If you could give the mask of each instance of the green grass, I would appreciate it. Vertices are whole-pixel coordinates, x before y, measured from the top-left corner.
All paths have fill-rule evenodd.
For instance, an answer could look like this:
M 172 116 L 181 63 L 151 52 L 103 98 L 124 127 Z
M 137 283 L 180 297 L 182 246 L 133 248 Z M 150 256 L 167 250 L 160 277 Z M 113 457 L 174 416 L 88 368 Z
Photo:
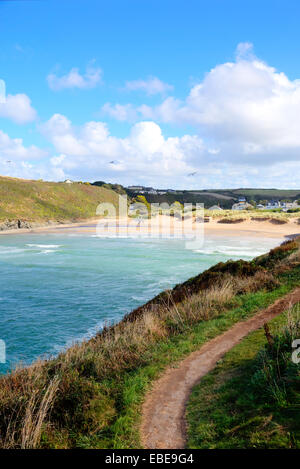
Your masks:
M 243 196 L 247 198 L 248 201 L 253 200 L 257 202 L 257 203 L 262 200 L 273 200 L 271 199 L 281 200 L 285 199 L 296 200 L 300 199 L 300 190 L 257 189 L 246 188 L 244 189 L 227 189 L 187 190 L 179 190 L 174 193 L 169 193 L 162 195 L 147 194 L 146 196 L 149 203 L 161 203 L 166 202 L 170 204 L 176 201 L 183 203 L 204 203 L 206 209 L 216 204 L 220 204 L 221 207 L 227 209 L 231 209 L 233 203 L 237 202 L 239 197 Z M 132 198 L 135 196 L 134 192 L 126 190 Z
M 141 411 L 141 407 L 145 394 L 150 388 L 153 381 L 158 378 L 165 368 L 178 362 L 207 342 L 228 329 L 236 323 L 250 317 L 260 310 L 272 304 L 275 300 L 289 292 L 300 282 L 300 267 L 280 277 L 283 283 L 280 287 L 270 292 L 262 291 L 239 296 L 235 300 L 235 305 L 216 318 L 208 321 L 203 321 L 192 327 L 188 327 L 181 333 L 164 341 L 161 341 L 149 348 L 141 358 L 142 364 L 118 377 L 114 380 L 109 380 L 107 384 L 111 397 L 114 401 L 117 411 L 112 422 L 97 435 L 90 437 L 85 434 L 84 438 L 76 436 L 73 445 L 85 448 L 141 448 L 139 430 Z
M 214 219 L 224 219 L 230 221 L 238 220 L 243 221 L 249 220 L 262 221 L 266 221 L 273 222 L 277 220 L 283 222 L 281 223 L 286 223 L 290 220 L 300 217 L 297 211 L 289 213 L 287 212 L 282 212 L 278 210 L 258 210 L 254 209 L 248 210 L 236 210 L 238 211 L 226 210 L 221 211 L 215 210 L 207 210 L 207 208 L 204 212 L 205 216 L 208 216 Z
M 275 344 L 276 356 L 272 359 L 261 361 L 268 349 L 265 335 L 262 328 L 252 333 L 230 351 L 224 357 L 211 372 L 202 379 L 200 384 L 195 387 L 190 398 L 187 411 L 188 431 L 188 448 L 212 449 L 249 448 L 300 448 L 300 370 L 299 365 L 293 365 L 290 358 L 292 353 L 291 340 L 284 342 L 283 335 L 279 332 L 277 343 L 284 343 L 286 354 L 284 367 L 288 367 L 287 379 L 281 377 L 285 375 L 282 369 L 278 372 L 281 356 Z M 274 336 L 287 322 L 287 316 L 285 312 L 268 323 Z M 281 375 L 279 380 L 272 377 L 268 386 L 265 381 L 265 372 L 270 373 L 270 369 L 275 369 L 276 373 Z M 293 309 L 293 316 L 299 318 L 299 305 Z M 288 385 L 294 389 L 283 399 Z M 291 379 L 291 368 L 297 375 L 295 379 Z
M 108 202 L 118 206 L 118 194 L 111 190 L 104 188 L 82 183 L 76 183 L 70 184 L 28 180 L 5 177 L 0 177 L 0 221 L 11 220 L 16 220 L 35 221 L 40 222 L 48 220 L 60 221 L 69 220 L 83 219 L 96 216 L 96 208 L 99 203 Z

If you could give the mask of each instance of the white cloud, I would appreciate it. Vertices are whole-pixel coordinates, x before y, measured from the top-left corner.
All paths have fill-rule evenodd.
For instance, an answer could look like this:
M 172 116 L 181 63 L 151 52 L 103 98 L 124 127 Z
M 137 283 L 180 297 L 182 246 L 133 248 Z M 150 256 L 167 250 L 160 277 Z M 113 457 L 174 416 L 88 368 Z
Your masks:
M 149 77 L 145 80 L 141 80 L 127 81 L 125 87 L 127 90 L 132 91 L 141 90 L 145 92 L 149 95 L 164 94 L 172 90 L 173 90 L 173 86 L 166 83 L 162 81 L 156 77 Z
M 88 66 L 84 74 L 80 74 L 79 69 L 77 68 L 72 68 L 69 73 L 60 77 L 53 73 L 49 74 L 47 77 L 48 84 L 51 89 L 55 91 L 59 91 L 63 89 L 69 89 L 74 88 L 87 89 L 96 87 L 101 81 L 102 75 L 102 70 L 98 67 Z
M 0 130 L 0 159 L 18 160 L 29 160 L 38 159 L 46 156 L 46 152 L 33 145 L 25 147 L 22 139 L 18 138 L 10 138 L 7 134 Z
M 254 56 L 252 43 L 240 43 L 237 48 L 235 62 L 228 62 L 217 66 L 208 73 L 203 80 L 192 87 L 189 94 L 184 101 L 171 96 L 167 98 L 160 104 L 153 107 L 146 105 L 134 106 L 126 105 L 117 109 L 110 105 L 110 116 L 114 114 L 115 118 L 125 120 L 126 116 L 125 110 L 130 109 L 131 120 L 148 119 L 164 123 L 180 125 L 192 125 L 200 136 L 210 143 L 218 152 L 223 161 L 269 165 L 277 161 L 287 161 L 298 160 L 300 155 L 300 79 L 291 80 L 283 73 L 268 65 Z
M 144 121 L 133 125 L 127 137 L 122 139 L 111 136 L 106 125 L 101 122 L 89 122 L 76 129 L 65 116 L 55 115 L 44 125 L 44 131 L 54 145 L 56 150 L 59 154 L 51 159 L 50 175 L 54 170 L 59 174 L 64 174 L 74 179 L 84 179 L 93 181 L 98 179 L 125 184 L 139 183 L 156 187 L 196 188 L 249 187 L 299 187 L 298 176 L 300 169 L 300 161 L 284 163 L 276 162 L 267 168 L 237 159 L 224 158 L 224 149 L 220 150 L 205 144 L 202 139 L 194 135 L 185 135 L 181 137 L 164 137 L 161 128 L 154 122 Z M 58 122 L 63 123 L 64 133 L 58 131 Z M 194 171 L 198 172 L 193 178 L 188 175 Z
M 47 158 L 48 156 L 48 152 L 33 145 L 25 146 L 21 138 L 11 138 L 0 129 L 0 174 L 14 177 L 27 178 L 29 179 L 34 178 L 38 179 L 41 178 L 53 180 L 62 179 L 63 173 L 60 168 L 51 167 Z
M 0 104 L 1 104 L 5 103 L 6 99 L 6 86 L 4 80 L 0 79 Z
M 297 171 L 300 170 L 300 162 L 296 161 L 282 165 L 282 156 L 273 152 L 267 154 L 268 158 L 262 158 L 259 147 L 245 147 L 243 140 L 234 146 L 230 140 L 218 143 L 206 141 L 196 135 L 185 135 L 181 137 L 165 137 L 159 125 L 152 121 L 142 121 L 133 125 L 126 138 L 118 138 L 111 135 L 106 124 L 102 122 L 89 122 L 80 127 L 75 127 L 65 116 L 56 114 L 43 125 L 42 132 L 52 143 L 58 155 L 51 159 L 51 166 L 74 179 L 94 180 L 98 179 L 129 184 L 134 182 L 157 187 L 201 188 L 231 186 L 295 187 L 298 183 Z M 187 176 L 195 170 L 197 174 L 193 177 Z
M 25 94 L 18 94 L 14 95 L 8 94 L 3 102 L 0 101 L 0 117 L 6 118 L 11 120 L 18 124 L 25 124 L 31 122 L 35 120 L 37 116 L 35 109 L 31 105 L 31 101 L 29 97 Z
M 164 138 L 161 129 L 155 122 L 140 122 L 134 125 L 126 138 L 119 138 L 111 136 L 105 123 L 92 121 L 76 129 L 65 116 L 57 114 L 43 125 L 41 131 L 51 141 L 59 155 L 51 159 L 52 165 L 65 171 L 73 178 L 86 179 L 106 178 L 110 179 L 115 175 L 116 180 L 129 182 L 141 178 L 145 182 L 156 179 L 156 183 L 184 177 L 184 174 L 191 171 L 204 155 L 204 148 L 202 140 L 196 136 L 186 135 L 182 137 L 174 137 Z M 111 164 L 111 160 L 117 163 Z
M 252 43 L 248 42 L 243 42 L 239 43 L 236 49 L 236 58 L 238 61 L 241 60 L 253 60 L 255 57 L 254 52 L 254 48 Z
M 114 105 L 108 102 L 103 105 L 101 109 L 102 114 L 107 115 L 119 121 L 123 121 L 130 122 L 136 121 L 138 117 L 138 113 L 131 104 L 122 105 L 118 103 Z
M 218 65 L 208 72 L 204 79 L 193 86 L 185 99 L 180 100 L 172 96 L 166 97 L 158 106 L 106 103 L 102 108 L 102 112 L 116 119 L 134 123 L 125 139 L 111 135 L 105 122 L 92 121 L 76 128 L 65 115 L 55 114 L 41 127 L 41 131 L 54 147 L 53 157 L 46 161 L 42 155 L 33 162 L 29 158 L 39 150 L 35 147 L 25 148 L 21 140 L 6 138 L 6 144 L 0 143 L 0 158 L 7 158 L 15 152 L 26 166 L 27 174 L 48 173 L 48 178 L 61 178 L 65 175 L 74 179 L 94 180 L 99 179 L 126 184 L 141 183 L 148 185 L 186 188 L 255 186 L 287 188 L 299 186 L 298 177 L 300 166 L 300 80 L 290 80 L 287 76 L 255 57 L 251 43 L 243 43 L 238 46 L 235 61 Z M 194 127 L 193 135 L 166 138 L 158 122 Z M 140 79 L 133 87 L 147 91 Z M 196 172 L 195 177 L 187 177 L 191 172 Z
M 63 180 L 69 177 L 76 180 L 105 180 L 125 184 L 140 183 L 157 187 L 190 188 L 219 188 L 230 185 L 232 187 L 242 186 L 285 187 L 298 187 L 299 161 L 282 163 L 278 162 L 267 168 L 239 161 L 231 161 L 224 159 L 224 148 L 220 149 L 204 143 L 202 139 L 194 135 L 185 135 L 181 137 L 165 137 L 160 127 L 154 122 L 145 121 L 134 124 L 125 139 L 111 136 L 105 122 L 89 122 L 80 127 L 75 127 L 65 116 L 56 114 L 41 127 L 42 132 L 53 143 L 55 150 L 50 158 L 46 152 L 34 146 L 26 147 L 21 139 L 13 139 L 3 132 L 0 132 L 0 174 L 26 178 L 42 178 L 46 180 Z M 197 174 L 191 178 L 189 174 L 195 170 Z

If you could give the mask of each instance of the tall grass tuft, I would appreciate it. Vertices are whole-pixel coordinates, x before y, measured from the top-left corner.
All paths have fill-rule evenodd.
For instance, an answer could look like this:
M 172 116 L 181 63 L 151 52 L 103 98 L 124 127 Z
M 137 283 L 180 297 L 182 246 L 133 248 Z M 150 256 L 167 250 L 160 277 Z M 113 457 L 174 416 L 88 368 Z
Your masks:
M 273 290 L 279 282 L 274 273 L 273 263 L 268 264 L 265 255 L 257 262 L 265 263 L 266 267 L 242 261 L 222 263 L 188 282 L 181 287 L 187 291 L 180 301 L 176 300 L 174 292 L 178 292 L 178 286 L 157 302 L 150 302 L 139 310 L 139 314 L 125 317 L 120 323 L 105 327 L 103 331 L 88 341 L 74 345 L 53 359 L 46 361 L 40 361 L 26 368 L 18 369 L 0 379 L 0 448 L 74 447 L 84 435 L 102 435 L 105 447 L 106 431 L 113 425 L 124 398 L 121 383 L 131 372 L 148 362 L 155 344 L 164 344 L 167 340 L 180 334 L 196 324 L 213 319 L 229 310 L 238 303 L 237 295 L 264 290 Z M 289 244 L 275 254 L 281 263 L 281 269 L 285 263 L 291 267 L 300 260 L 294 245 Z M 261 369 L 268 370 L 272 351 L 266 350 L 264 356 L 270 358 Z M 267 374 L 257 374 L 257 383 L 267 379 Z M 268 383 L 274 378 L 271 374 Z M 278 379 L 277 384 L 283 388 Z
M 300 307 L 297 306 L 296 319 L 289 310 L 286 326 L 277 332 L 270 341 L 270 335 L 268 342 L 258 355 L 256 366 L 256 371 L 251 380 L 252 388 L 259 390 L 257 394 L 263 399 L 275 404 L 280 407 L 286 407 L 291 400 L 300 392 L 300 372 L 299 365 L 294 363 L 291 359 L 292 351 L 292 342 L 296 339 L 300 338 Z M 298 411 L 300 411 L 300 400 L 299 405 Z

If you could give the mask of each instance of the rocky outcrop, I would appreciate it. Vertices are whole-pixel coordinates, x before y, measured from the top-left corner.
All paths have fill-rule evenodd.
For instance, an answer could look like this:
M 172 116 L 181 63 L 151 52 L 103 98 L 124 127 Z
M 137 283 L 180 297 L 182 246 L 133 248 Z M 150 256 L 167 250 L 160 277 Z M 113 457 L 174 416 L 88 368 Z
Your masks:
M 7 220 L 0 222 L 0 231 L 12 230 L 23 229 L 30 229 L 48 225 L 51 223 L 47 222 L 42 223 L 36 222 L 31 222 L 24 220 L 16 219 L 18 220 L 8 220 L 7 218 Z
M 10 230 L 15 229 L 27 228 L 28 229 L 32 228 L 32 226 L 30 222 L 19 220 L 6 220 L 0 223 L 0 231 Z

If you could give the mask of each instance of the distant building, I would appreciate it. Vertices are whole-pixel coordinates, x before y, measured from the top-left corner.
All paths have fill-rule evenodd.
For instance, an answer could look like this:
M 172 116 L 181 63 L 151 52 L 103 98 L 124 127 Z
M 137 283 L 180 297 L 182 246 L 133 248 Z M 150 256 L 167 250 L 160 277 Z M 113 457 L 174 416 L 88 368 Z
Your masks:
M 282 203 L 282 210 L 286 212 L 287 211 L 291 209 L 296 209 L 300 208 L 297 202 L 298 201 L 293 201 L 295 202 L 286 203 Z
M 244 210 L 249 209 L 254 207 L 250 204 L 246 202 L 240 202 L 233 204 L 232 209 L 233 210 Z
M 73 181 L 69 179 L 67 179 L 63 182 L 65 183 L 68 184 L 73 184 Z
M 265 210 L 272 210 L 276 209 L 281 208 L 285 205 L 283 204 L 278 200 L 270 200 L 265 207 Z
M 137 191 L 142 190 L 145 188 L 142 186 L 128 186 L 127 189 Z
M 220 206 L 216 205 L 211 206 L 208 210 L 221 210 L 222 211 L 223 210 Z
M 251 207 L 251 205 L 247 203 L 246 198 L 244 197 L 239 197 L 237 202 L 232 206 L 232 210 L 245 210 L 247 208 Z
M 265 207 L 266 210 L 277 209 L 282 207 L 281 202 L 276 200 L 272 200 L 270 201 L 269 201 L 267 205 Z

